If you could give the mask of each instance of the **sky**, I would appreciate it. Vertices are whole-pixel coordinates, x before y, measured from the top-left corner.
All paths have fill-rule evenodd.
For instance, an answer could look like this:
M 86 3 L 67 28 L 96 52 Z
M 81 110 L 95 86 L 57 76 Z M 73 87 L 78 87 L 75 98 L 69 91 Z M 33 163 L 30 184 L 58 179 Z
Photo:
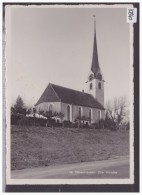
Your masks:
M 94 19 L 92 15 L 96 14 L 96 26 L 97 42 L 99 62 L 105 82 L 105 102 L 116 97 L 126 96 L 126 97 L 129 102 L 130 86 L 130 25 L 126 21 L 127 8 L 78 8 L 46 8 L 41 7 L 33 8 L 24 6 L 22 7 L 11 7 L 10 10 L 6 16 L 6 41 L 7 47 L 6 54 L 7 83 L 9 87 L 8 93 L 11 99 L 11 103 L 15 102 L 18 95 L 21 96 L 26 104 L 32 106 L 36 103 L 47 86 L 49 82 L 66 87 L 81 91 L 84 87 L 91 67 L 93 48 L 94 26 Z

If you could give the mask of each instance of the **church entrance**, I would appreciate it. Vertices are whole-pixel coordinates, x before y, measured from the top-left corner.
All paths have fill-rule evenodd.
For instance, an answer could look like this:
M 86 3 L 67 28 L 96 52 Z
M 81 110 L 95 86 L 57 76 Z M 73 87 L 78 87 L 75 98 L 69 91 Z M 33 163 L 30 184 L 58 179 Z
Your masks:
M 68 104 L 67 109 L 67 121 L 70 121 L 70 106 Z

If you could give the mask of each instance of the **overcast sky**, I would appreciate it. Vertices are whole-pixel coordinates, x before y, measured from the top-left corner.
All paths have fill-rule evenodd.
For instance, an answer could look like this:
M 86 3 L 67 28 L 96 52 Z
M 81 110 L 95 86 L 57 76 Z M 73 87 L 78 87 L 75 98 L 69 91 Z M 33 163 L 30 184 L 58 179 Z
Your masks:
M 37 101 L 47 86 L 49 82 L 81 91 L 84 87 L 84 85 L 91 67 L 93 48 L 94 24 L 93 14 L 96 14 L 97 36 L 97 41 L 99 62 L 105 82 L 105 101 L 117 97 L 125 95 L 129 101 L 129 97 L 130 61 L 130 32 L 129 23 L 126 22 L 126 8 L 67 8 L 11 8 L 11 13 L 7 17 L 9 20 L 9 25 L 6 26 L 7 32 L 7 44 L 10 52 L 10 56 L 7 55 L 7 81 L 10 87 L 11 104 L 14 102 L 18 95 L 22 97 L 27 105 L 34 105 Z

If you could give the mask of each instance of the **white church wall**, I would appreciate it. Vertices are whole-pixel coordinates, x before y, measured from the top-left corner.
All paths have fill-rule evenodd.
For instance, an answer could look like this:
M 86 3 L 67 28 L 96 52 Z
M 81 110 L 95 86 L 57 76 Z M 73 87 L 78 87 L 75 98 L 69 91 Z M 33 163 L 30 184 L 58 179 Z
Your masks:
M 37 111 L 41 110 L 45 111 L 44 112 L 49 110 L 49 106 L 52 105 L 53 105 L 53 112 L 61 112 L 61 102 L 45 102 L 38 104 L 36 107 Z
M 64 115 L 64 120 L 67 120 L 67 107 L 69 104 L 70 108 L 70 121 L 74 122 L 75 120 L 79 115 L 79 107 L 81 107 L 82 116 L 89 117 L 89 110 L 91 109 L 92 116 L 91 119 L 91 123 L 93 123 L 98 122 L 99 118 L 104 119 L 105 119 L 105 110 L 101 110 L 94 108 L 87 107 L 75 105 L 70 104 L 61 102 L 44 102 L 36 106 L 37 111 L 39 111 L 39 109 L 45 111 L 49 110 L 49 107 L 52 103 L 53 107 L 53 112 L 59 112 L 57 113 L 62 112 Z M 100 112 L 102 113 L 99 113 Z
M 72 122 L 73 120 L 73 116 L 72 111 L 73 113 L 72 104 L 65 103 L 61 102 L 61 111 L 64 115 L 64 120 L 67 120 L 67 107 L 69 104 L 70 108 L 70 118 Z
M 89 117 L 89 111 L 91 108 L 92 112 L 91 123 L 99 122 L 98 121 L 100 117 L 98 115 L 100 111 L 101 112 L 100 116 L 101 116 L 101 119 L 105 119 L 105 110 L 101 110 L 94 108 L 87 107 L 75 105 L 65 103 L 61 103 L 61 111 L 64 115 L 64 120 L 67 120 L 67 106 L 70 105 L 71 111 L 71 121 L 74 122 L 75 120 L 79 115 L 79 107 L 81 107 L 82 111 L 82 116 Z
M 98 103 L 99 101 L 104 107 L 104 81 L 101 80 L 101 81 L 97 79 L 93 79 L 92 81 L 88 81 L 86 84 L 86 88 L 85 92 L 90 94 L 94 96 L 93 97 L 97 99 Z M 101 89 L 98 88 L 100 82 L 101 84 Z M 90 84 L 92 84 L 92 89 L 90 89 Z

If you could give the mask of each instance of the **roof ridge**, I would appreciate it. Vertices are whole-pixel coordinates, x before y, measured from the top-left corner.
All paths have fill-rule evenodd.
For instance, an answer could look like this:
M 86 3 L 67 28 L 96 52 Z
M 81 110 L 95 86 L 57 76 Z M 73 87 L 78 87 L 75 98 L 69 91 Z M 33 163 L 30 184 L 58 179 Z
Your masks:
M 78 92 L 83 93 L 90 95 L 89 93 L 84 92 L 77 90 L 66 87 L 61 86 L 56 84 L 50 83 L 52 85 L 66 89 Z

